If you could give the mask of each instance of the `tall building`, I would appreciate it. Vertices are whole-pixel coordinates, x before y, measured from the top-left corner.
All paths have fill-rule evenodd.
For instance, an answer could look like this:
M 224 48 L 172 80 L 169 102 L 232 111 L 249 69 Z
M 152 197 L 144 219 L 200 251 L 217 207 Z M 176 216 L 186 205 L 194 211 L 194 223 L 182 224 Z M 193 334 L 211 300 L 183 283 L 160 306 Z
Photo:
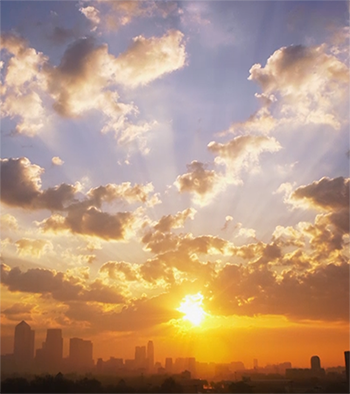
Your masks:
M 147 347 L 147 353 L 148 369 L 151 373 L 153 371 L 154 365 L 154 346 L 152 341 L 149 341 Z
M 146 368 L 146 346 L 136 346 L 135 351 L 135 367 L 138 368 Z
M 48 372 L 58 372 L 62 366 L 63 354 L 63 346 L 62 329 L 47 329 L 46 341 L 42 345 L 42 349 L 37 349 L 36 354 L 36 362 L 37 366 L 40 370 L 44 370 Z
M 312 356 L 310 361 L 311 365 L 311 369 L 316 371 L 317 369 L 317 371 L 321 369 L 321 367 L 320 358 L 317 356 Z
M 23 366 L 28 365 L 32 362 L 34 355 L 34 349 L 35 331 L 30 329 L 32 328 L 24 321 L 22 321 L 15 327 L 14 344 L 14 355 L 15 361 L 19 364 Z
M 173 359 L 171 358 L 166 358 L 165 361 L 165 369 L 167 373 L 172 373 L 173 371 Z
M 349 361 L 350 351 L 345 351 L 344 354 L 345 359 L 346 375 L 348 386 L 349 384 Z
M 80 338 L 70 338 L 69 355 L 69 360 L 71 368 L 75 368 L 75 370 L 85 369 L 89 369 L 93 367 L 93 346 L 92 342 L 88 340 L 84 340 Z
M 47 356 L 54 364 L 58 364 L 62 361 L 63 353 L 63 345 L 62 330 L 60 329 L 47 329 L 47 333 L 45 345 L 45 352 Z

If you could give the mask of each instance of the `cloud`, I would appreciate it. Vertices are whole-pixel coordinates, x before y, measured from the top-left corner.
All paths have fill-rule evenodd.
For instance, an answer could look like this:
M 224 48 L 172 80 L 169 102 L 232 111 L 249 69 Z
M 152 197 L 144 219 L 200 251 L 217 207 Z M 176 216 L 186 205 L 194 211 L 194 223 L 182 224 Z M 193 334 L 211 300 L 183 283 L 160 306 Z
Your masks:
M 213 170 L 208 170 L 205 164 L 197 161 L 192 161 L 191 164 L 187 165 L 188 172 L 178 176 L 174 184 L 178 189 L 180 193 L 188 192 L 194 194 L 194 202 L 199 205 L 205 205 L 211 202 L 218 192 L 224 189 L 223 181 L 219 174 Z
M 119 279 L 123 279 L 127 281 L 135 281 L 139 279 L 137 272 L 136 266 L 129 263 L 123 262 L 119 262 L 109 261 L 101 266 L 99 270 L 100 273 L 107 273 L 108 277 L 115 280 Z
M 2 89 L 4 96 L 3 102 L 1 108 L 1 115 L 4 117 L 19 118 L 16 127 L 16 132 L 22 134 L 26 134 L 30 136 L 36 135 L 45 126 L 45 111 L 40 92 L 45 87 L 46 81 L 42 71 L 48 59 L 42 53 L 27 47 L 27 43 L 22 37 L 7 33 L 3 33 L 1 39 L 1 50 L 5 51 L 11 56 L 6 62 L 6 72 Z
M 51 242 L 46 240 L 39 239 L 35 239 L 23 238 L 15 242 L 15 244 L 17 248 L 17 252 L 20 256 L 27 255 L 39 258 L 49 250 L 53 248 L 53 246 Z
M 105 240 L 120 240 L 125 239 L 135 223 L 138 211 L 133 213 L 127 212 L 107 213 L 99 209 L 103 202 L 111 203 L 114 199 L 129 203 L 139 202 L 150 206 L 159 202 L 157 195 L 149 196 L 153 191 L 153 185 L 149 183 L 145 185 L 136 184 L 132 186 L 128 181 L 119 185 L 110 184 L 91 189 L 81 202 L 74 196 L 81 190 L 78 183 L 74 186 L 65 184 L 41 190 L 41 175 L 44 169 L 31 163 L 26 157 L 18 159 L 1 159 L 1 185 L 2 189 L 1 198 L 2 202 L 8 205 L 32 210 L 47 209 L 53 212 L 67 212 L 67 217 L 57 213 L 39 223 L 43 230 L 56 232 L 67 231 L 77 234 L 99 237 Z
M 196 215 L 196 210 L 192 208 L 189 208 L 183 211 L 179 212 L 178 212 L 174 215 L 167 215 L 162 217 L 159 221 L 154 227 L 155 231 L 165 232 L 169 232 L 173 228 L 179 228 L 184 226 L 184 222 L 189 218 L 193 220 L 195 213 Z
M 64 161 L 57 156 L 56 156 L 52 158 L 52 164 L 58 166 L 60 166 L 64 164 Z
M 53 188 L 49 188 L 43 191 L 41 189 L 41 179 L 44 169 L 37 165 L 33 164 L 26 157 L 11 159 L 0 159 L 1 169 L 1 201 L 10 206 L 19 207 L 27 209 L 38 209 L 63 210 L 66 204 L 74 201 L 74 196 L 79 190 L 78 186 L 74 186 L 66 184 L 62 184 Z
M 124 297 L 120 295 L 119 291 L 114 287 L 104 285 L 98 280 L 93 282 L 88 285 L 84 285 L 81 280 L 71 276 L 67 276 L 62 272 L 58 272 L 45 269 L 29 269 L 24 273 L 17 267 L 11 268 L 5 264 L 1 264 L 1 283 L 7 287 L 9 291 L 14 292 L 20 291 L 21 292 L 33 293 L 45 295 L 51 295 L 53 299 L 64 302 L 75 301 L 88 301 L 93 302 L 119 304 L 124 302 Z
M 131 122 L 129 118 L 137 116 L 139 112 L 134 103 L 122 103 L 116 89 L 119 84 L 134 87 L 147 84 L 154 80 L 185 66 L 186 53 L 182 32 L 175 30 L 170 30 L 161 37 L 146 38 L 142 36 L 135 37 L 131 46 L 117 57 L 109 53 L 107 44 L 98 45 L 93 37 L 84 37 L 76 40 L 67 47 L 58 66 L 51 64 L 46 56 L 32 48 L 28 48 L 28 43 L 22 38 L 12 34 L 5 34 L 2 38 L 2 48 L 11 54 L 11 58 L 3 64 L 5 74 L 4 83 L 1 87 L 6 96 L 2 106 L 3 117 L 19 118 L 16 128 L 17 132 L 33 136 L 46 126 L 52 112 L 48 113 L 47 103 L 53 100 L 53 109 L 59 115 L 68 118 L 76 118 L 91 110 L 98 110 L 104 118 L 103 134 L 112 130 L 119 145 L 136 145 L 145 155 L 149 152 L 146 141 L 146 135 L 158 122 L 148 121 Z M 91 15 L 93 7 L 89 6 L 83 9 Z M 131 5 L 120 5 L 127 8 Z
M 232 265 L 226 265 L 209 287 L 213 295 L 213 300 L 211 305 L 213 312 L 221 312 L 228 315 L 235 314 L 252 316 L 258 314 L 284 315 L 291 319 L 302 320 L 338 320 L 349 321 L 349 300 L 348 296 L 349 286 L 349 264 L 345 263 L 337 264 L 332 264 L 322 265 L 309 272 L 301 272 L 297 273 L 293 270 L 285 271 L 280 279 L 271 271 L 266 268 L 257 268 Z
M 278 141 L 271 137 L 263 136 L 245 135 L 236 137 L 226 143 L 220 143 L 212 141 L 208 145 L 208 149 L 217 156 L 214 161 L 218 164 L 224 164 L 227 168 L 227 179 L 234 183 L 239 183 L 239 175 L 242 170 L 250 171 L 255 170 L 256 172 L 259 161 L 259 156 L 264 152 L 275 152 L 280 151 L 281 147 Z
M 316 181 L 309 185 L 305 186 L 301 186 L 291 193 L 290 200 L 292 202 L 301 203 L 310 208 L 325 210 L 332 210 L 345 209 L 349 207 L 349 193 L 350 179 L 341 177 L 332 179 L 324 177 L 317 181 Z
M 83 7 L 79 8 L 79 10 L 93 25 L 97 25 L 99 24 L 101 19 L 100 18 L 99 14 L 100 14 L 99 10 L 92 6 L 86 6 L 88 7 Z
M 34 304 L 16 303 L 12 305 L 12 306 L 1 311 L 1 314 L 5 316 L 7 319 L 15 321 L 24 320 L 32 320 L 31 317 L 31 311 L 34 309 L 35 305 Z
M 129 212 L 119 212 L 115 214 L 110 214 L 102 211 L 92 206 L 88 207 L 81 206 L 78 204 L 77 206 L 73 205 L 69 207 L 67 218 L 60 215 L 54 215 L 40 223 L 40 225 L 44 231 L 48 231 L 59 232 L 68 230 L 74 234 L 79 234 L 98 237 L 107 240 L 122 240 L 126 238 L 133 225 L 135 218 L 133 214 Z
M 114 200 L 123 200 L 129 203 L 138 202 L 146 203 L 146 202 L 152 200 L 149 196 L 154 189 L 152 183 L 150 183 L 143 185 L 136 184 L 132 187 L 130 182 L 125 182 L 119 185 L 115 184 L 108 184 L 105 186 L 100 186 L 96 188 L 91 189 L 86 193 L 91 203 L 99 207 L 101 206 L 102 202 L 111 202 Z
M 130 87 L 135 87 L 139 85 L 144 85 L 166 74 L 182 68 L 185 64 L 186 57 L 185 46 L 183 43 L 183 34 L 177 30 L 170 30 L 164 36 L 147 38 L 141 35 L 133 39 L 133 44 L 129 47 L 127 51 L 120 55 L 115 62 L 116 69 L 115 70 L 116 81 Z
M 1 201 L 10 206 L 20 206 L 26 208 L 32 207 L 33 201 L 37 199 L 41 192 L 41 179 L 40 177 L 43 172 L 43 169 L 37 165 L 33 164 L 27 158 L 23 157 L 18 159 L 1 159 Z
M 164 18 L 178 10 L 175 2 L 165 2 L 149 1 L 145 2 L 135 1 L 117 1 L 109 2 L 102 0 L 100 0 L 96 3 L 95 1 L 95 7 L 89 6 L 80 8 L 80 11 L 91 21 L 92 25 L 101 29 L 116 30 L 130 23 L 137 18 L 144 18 L 159 15 Z M 95 8 L 98 4 L 99 9 Z
M 287 47 L 283 47 L 273 53 L 267 61 L 265 68 L 258 64 L 253 65 L 250 71 L 249 79 L 257 82 L 262 88 L 264 95 L 269 96 L 273 94 L 276 98 L 280 113 L 285 120 L 299 121 L 304 124 L 327 124 L 335 129 L 339 129 L 346 113 L 339 112 L 339 108 L 347 108 L 348 95 L 349 73 L 346 64 L 334 55 L 327 53 L 327 46 L 323 44 L 319 46 L 308 47 L 300 45 L 294 45 Z
M 17 219 L 13 216 L 9 214 L 4 214 L 6 215 L 2 215 L 0 219 L 1 227 L 2 230 L 17 230 L 18 228 L 18 224 Z

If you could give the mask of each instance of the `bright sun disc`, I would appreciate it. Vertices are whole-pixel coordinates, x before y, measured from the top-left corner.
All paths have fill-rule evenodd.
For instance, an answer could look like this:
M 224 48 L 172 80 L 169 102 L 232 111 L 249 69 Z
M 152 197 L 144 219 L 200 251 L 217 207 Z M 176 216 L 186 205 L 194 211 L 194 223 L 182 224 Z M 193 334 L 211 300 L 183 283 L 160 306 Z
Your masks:
M 183 320 L 187 320 L 191 323 L 196 326 L 200 325 L 204 319 L 206 314 L 202 307 L 203 295 L 200 293 L 193 295 L 188 295 L 184 297 L 183 301 L 180 306 L 177 310 L 185 314 L 184 315 Z

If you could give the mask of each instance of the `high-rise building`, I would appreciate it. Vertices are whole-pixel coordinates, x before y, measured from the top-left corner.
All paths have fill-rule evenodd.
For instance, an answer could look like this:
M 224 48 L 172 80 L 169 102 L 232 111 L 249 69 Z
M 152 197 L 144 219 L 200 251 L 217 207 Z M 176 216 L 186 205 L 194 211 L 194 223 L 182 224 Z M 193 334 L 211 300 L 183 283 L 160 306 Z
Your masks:
M 349 384 L 349 361 L 350 351 L 345 351 L 344 354 L 345 359 L 346 375 L 348 386 Z
M 49 358 L 51 360 L 56 364 L 56 363 L 60 363 L 62 361 L 63 353 L 63 345 L 62 330 L 60 329 L 47 329 L 47 333 L 45 345 L 45 352 L 46 354 Z
M 312 356 L 310 361 L 311 365 L 311 369 L 313 370 L 317 370 L 317 371 L 321 369 L 320 357 L 319 359 L 319 357 L 315 355 L 316 356 Z
M 30 329 L 32 328 L 24 321 L 22 321 L 15 327 L 14 344 L 14 357 L 17 363 L 23 366 L 28 365 L 32 362 L 34 355 L 34 349 L 35 331 Z
M 75 368 L 75 370 L 85 369 L 89 369 L 93 367 L 93 346 L 92 342 L 88 340 L 84 340 L 80 338 L 70 338 L 69 355 L 69 360 L 71 368 Z
M 152 372 L 154 367 L 154 346 L 152 341 L 149 341 L 147 347 L 147 354 L 148 368 L 149 372 Z
M 42 345 L 42 349 L 37 349 L 36 356 L 36 361 L 37 367 L 43 370 L 50 372 L 59 372 L 62 365 L 63 355 L 63 346 L 62 329 L 47 329 L 46 341 Z
M 135 351 L 135 367 L 138 368 L 146 368 L 146 346 L 136 346 Z
M 173 371 L 173 359 L 171 358 L 166 358 L 165 361 L 165 371 L 168 373 L 172 373 Z

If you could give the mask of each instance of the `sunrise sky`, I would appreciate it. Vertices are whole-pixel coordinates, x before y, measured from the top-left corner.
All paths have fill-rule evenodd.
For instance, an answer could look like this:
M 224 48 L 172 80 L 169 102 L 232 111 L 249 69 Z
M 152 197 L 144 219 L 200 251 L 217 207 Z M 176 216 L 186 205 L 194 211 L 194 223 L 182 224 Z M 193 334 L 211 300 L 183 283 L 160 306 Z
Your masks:
M 318 354 L 324 367 L 344 364 L 343 352 L 349 348 L 349 12 L 347 1 L 204 1 L 200 2 L 60 1 L 1 1 L 1 229 L 1 353 L 12 353 L 14 326 L 24 319 L 36 332 L 36 348 L 40 348 L 47 328 L 62 328 L 67 356 L 69 338 L 75 336 L 94 341 L 94 359 L 114 357 L 133 358 L 135 346 L 154 340 L 155 360 L 164 362 L 164 357 L 194 356 L 199 361 L 227 362 L 240 360 L 251 368 L 255 357 L 261 364 L 291 361 L 293 366 L 308 367 L 311 355 Z

